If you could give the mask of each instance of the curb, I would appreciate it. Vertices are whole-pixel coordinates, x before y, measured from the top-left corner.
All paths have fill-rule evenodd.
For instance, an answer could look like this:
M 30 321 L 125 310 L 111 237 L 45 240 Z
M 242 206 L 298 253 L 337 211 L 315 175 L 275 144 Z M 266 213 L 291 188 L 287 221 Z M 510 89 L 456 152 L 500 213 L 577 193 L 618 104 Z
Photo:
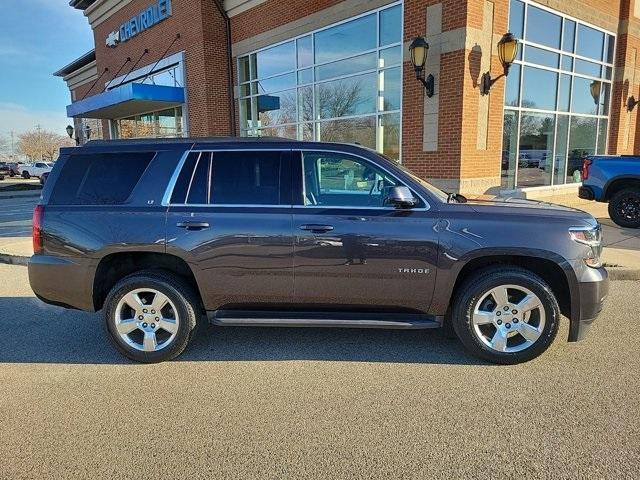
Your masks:
M 5 264 L 14 265 L 27 266 L 29 261 L 30 257 L 0 253 L 0 262 Z

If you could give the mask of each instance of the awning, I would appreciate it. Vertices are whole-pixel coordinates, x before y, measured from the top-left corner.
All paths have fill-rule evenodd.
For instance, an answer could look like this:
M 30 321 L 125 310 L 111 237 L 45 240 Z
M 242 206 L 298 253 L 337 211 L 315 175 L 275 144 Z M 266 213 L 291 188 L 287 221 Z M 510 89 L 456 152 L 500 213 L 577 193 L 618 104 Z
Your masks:
M 73 103 L 67 106 L 67 117 L 74 117 L 98 119 L 111 119 L 122 118 L 144 113 L 180 106 L 185 102 L 184 88 L 136 83 L 129 83 L 113 89 Z

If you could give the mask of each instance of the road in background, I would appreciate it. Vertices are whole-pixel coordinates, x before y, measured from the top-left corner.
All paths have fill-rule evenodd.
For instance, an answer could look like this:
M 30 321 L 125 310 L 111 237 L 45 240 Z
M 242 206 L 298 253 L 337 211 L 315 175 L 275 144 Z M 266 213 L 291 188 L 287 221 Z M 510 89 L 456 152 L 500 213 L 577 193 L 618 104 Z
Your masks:
M 33 211 L 34 207 L 38 200 L 38 197 L 31 196 L 24 198 L 0 198 L 0 238 L 15 237 L 30 237 Z
M 132 364 L 119 355 L 107 340 L 100 315 L 66 310 L 41 303 L 30 292 L 25 267 L 0 265 L 0 478 L 275 478 L 479 478 L 637 478 L 640 470 L 640 337 L 637 326 L 640 301 L 637 282 L 614 282 L 604 311 L 583 343 L 566 344 L 567 326 L 565 321 L 555 343 L 541 358 L 519 366 L 488 365 L 466 355 L 458 343 L 432 331 L 392 331 L 347 329 L 205 328 L 179 360 L 155 365 Z

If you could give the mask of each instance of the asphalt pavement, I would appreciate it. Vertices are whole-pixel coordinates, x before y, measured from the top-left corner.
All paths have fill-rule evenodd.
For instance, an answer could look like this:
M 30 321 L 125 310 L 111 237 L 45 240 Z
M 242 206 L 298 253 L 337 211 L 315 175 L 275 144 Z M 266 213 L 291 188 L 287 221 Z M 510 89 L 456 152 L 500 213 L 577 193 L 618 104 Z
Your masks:
M 32 196 L 21 198 L 0 198 L 0 238 L 31 237 L 31 229 L 33 210 L 39 198 Z
M 99 314 L 70 311 L 40 303 L 29 291 L 26 268 L 0 264 L 0 478 L 207 478 L 313 478 L 481 478 L 577 478 L 636 479 L 640 470 L 640 336 L 638 326 L 640 299 L 638 282 L 613 282 L 606 308 L 585 341 L 568 345 L 566 321 L 552 347 L 541 358 L 519 366 L 493 366 L 468 356 L 458 343 L 435 331 L 384 331 L 328 329 L 206 328 L 179 360 L 157 365 L 134 364 L 121 357 L 108 342 Z

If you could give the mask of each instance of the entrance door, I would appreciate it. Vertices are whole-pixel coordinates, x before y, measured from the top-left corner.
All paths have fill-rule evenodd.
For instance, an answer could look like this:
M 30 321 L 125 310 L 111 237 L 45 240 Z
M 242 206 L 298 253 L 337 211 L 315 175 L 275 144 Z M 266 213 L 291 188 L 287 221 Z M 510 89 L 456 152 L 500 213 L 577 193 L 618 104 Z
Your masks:
M 239 151 L 206 151 L 190 153 L 176 182 L 167 215 L 167 252 L 186 259 L 197 278 L 207 310 L 261 307 L 291 302 L 293 295 L 293 249 L 291 195 L 291 176 L 289 164 L 289 152 L 243 150 Z
M 437 234 L 433 228 L 438 216 L 422 199 L 415 209 L 398 209 L 384 204 L 385 194 L 391 186 L 403 185 L 400 181 L 368 160 L 350 154 L 316 151 L 305 151 L 294 154 L 293 162 L 302 165 L 298 181 L 303 183 L 301 205 L 294 206 L 293 225 L 296 237 L 294 259 L 295 291 L 296 302 L 317 309 L 334 309 L 364 311 L 427 312 L 431 302 L 436 274 L 435 268 L 437 257 Z

